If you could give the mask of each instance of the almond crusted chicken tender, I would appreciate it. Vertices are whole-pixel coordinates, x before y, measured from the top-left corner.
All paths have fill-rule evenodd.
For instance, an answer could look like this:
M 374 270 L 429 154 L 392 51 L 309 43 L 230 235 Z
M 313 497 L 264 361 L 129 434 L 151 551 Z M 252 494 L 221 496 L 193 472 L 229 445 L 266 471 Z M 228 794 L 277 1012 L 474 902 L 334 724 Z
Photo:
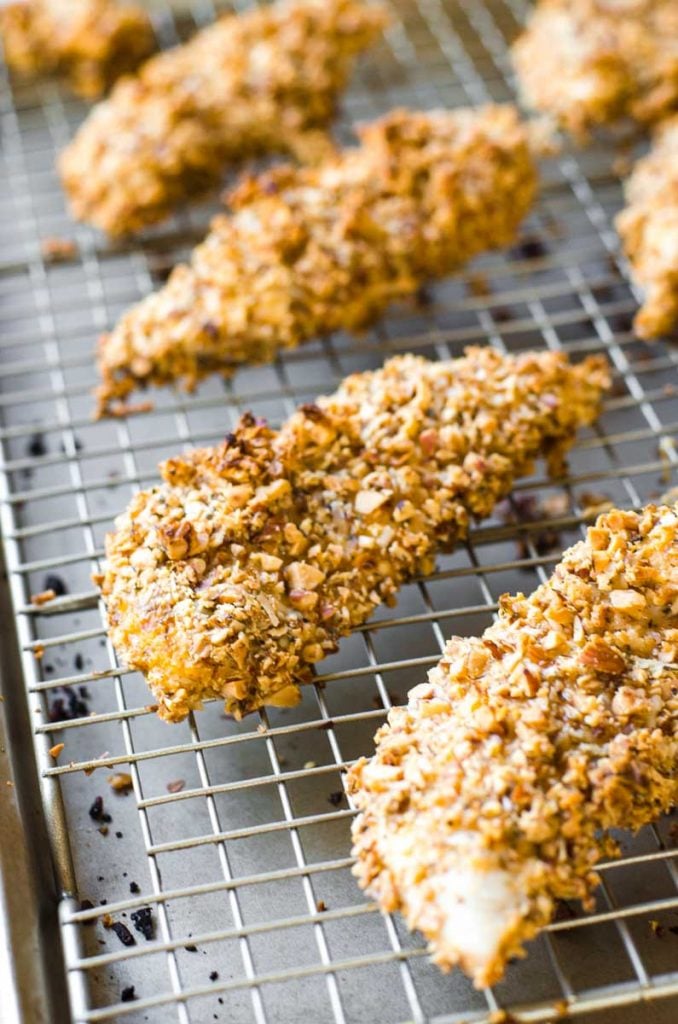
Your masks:
M 334 395 L 303 406 L 278 431 L 247 415 L 221 445 L 167 461 L 161 467 L 164 484 L 137 495 L 106 541 L 107 561 L 101 583 L 113 642 L 127 665 L 144 672 L 164 719 L 178 722 L 210 696 L 224 699 L 227 710 L 238 717 L 265 704 L 296 704 L 299 684 L 310 680 L 312 665 L 337 648 L 338 639 L 366 620 L 380 603 L 393 604 L 399 585 L 416 574 L 432 572 L 436 550 L 450 550 L 467 532 L 471 518 L 486 516 L 541 455 L 557 470 L 578 426 L 592 422 L 608 379 L 605 362 L 595 356 L 574 367 L 561 354 L 549 352 L 504 357 L 489 349 L 470 349 L 464 358 L 435 364 L 413 356 L 393 358 L 382 369 L 349 376 Z
M 531 16 L 526 29 L 513 46 L 513 58 L 523 98 L 527 105 L 548 115 L 580 141 L 585 141 L 592 129 L 628 117 L 641 124 L 654 123 L 678 107 L 678 4 L 674 0 L 540 0 Z
M 479 638 L 452 638 L 428 681 L 411 690 L 407 706 L 393 709 L 376 737 L 377 751 L 370 760 L 363 758 L 350 770 L 349 785 L 361 814 L 354 823 L 355 874 L 386 911 L 401 909 L 409 926 L 424 932 L 437 963 L 446 970 L 459 963 L 478 987 L 499 982 L 511 957 L 526 955 L 522 946 L 550 921 L 556 899 L 577 899 L 591 909 L 599 859 L 620 853 L 608 830 L 615 828 L 639 829 L 678 802 L 678 507 L 648 507 L 639 513 L 614 510 L 600 517 L 582 541 L 567 551 L 551 579 L 529 596 L 503 596 L 497 621 Z
M 644 293 L 644 301 L 634 320 L 635 331 L 641 338 L 651 339 L 671 331 L 678 321 L 678 115 L 674 115 L 657 130 L 651 152 L 637 163 L 625 187 L 627 206 L 617 217 L 616 225 L 622 239 L 634 278 Z
M 124 73 L 132 71 L 155 49 L 155 38 L 148 14 L 136 5 L 118 3 L 113 0 L 20 0 L 0 8 L 0 34 L 8 67 L 27 76 L 53 73 L 63 76 L 76 94 L 88 99 L 98 98 Z
M 107 101 L 95 108 L 59 159 L 60 174 L 75 218 L 90 222 L 112 236 L 122 236 L 164 219 L 178 205 L 220 185 L 226 165 L 269 152 L 288 151 L 304 159 L 314 159 L 332 150 L 326 131 L 357 54 L 371 44 L 387 22 L 383 8 L 366 6 L 358 0 L 294 0 L 223 17 L 187 43 L 149 60 L 135 77 L 120 82 Z
M 104 381 L 97 392 L 100 415 L 114 411 L 136 386 L 180 381 L 189 388 L 212 371 L 229 377 L 240 364 L 270 362 L 277 353 L 332 330 L 358 330 L 376 319 L 392 301 L 411 295 L 423 281 L 447 274 L 479 252 L 508 243 L 532 202 L 536 180 L 524 130 L 512 106 L 491 106 L 483 109 L 422 113 L 397 111 L 361 129 L 361 147 L 347 150 L 319 168 L 281 168 L 244 182 L 231 198 L 232 215 L 217 217 L 206 240 L 195 250 L 190 266 L 176 267 L 166 286 L 131 309 L 99 345 L 99 368 Z

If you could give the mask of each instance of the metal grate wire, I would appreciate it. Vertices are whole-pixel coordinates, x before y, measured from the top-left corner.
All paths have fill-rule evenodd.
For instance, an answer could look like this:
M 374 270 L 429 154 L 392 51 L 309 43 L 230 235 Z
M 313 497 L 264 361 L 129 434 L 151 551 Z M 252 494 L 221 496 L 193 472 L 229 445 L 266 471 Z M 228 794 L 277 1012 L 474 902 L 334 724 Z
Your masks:
M 645 1003 L 677 1005 L 678 848 L 668 820 L 623 841 L 624 858 L 604 866 L 597 908 L 591 915 L 568 907 L 496 989 L 477 993 L 457 971 L 445 977 L 429 964 L 420 939 L 363 898 L 351 878 L 348 830 L 353 813 L 341 777 L 353 758 L 370 751 L 373 731 L 437 659 L 449 633 L 475 633 L 489 623 L 502 591 L 534 588 L 583 529 L 589 506 L 605 500 L 637 508 L 676 481 L 678 420 L 677 349 L 637 343 L 630 328 L 635 302 L 610 219 L 622 202 L 612 153 L 602 145 L 546 162 L 541 198 L 515 250 L 481 258 L 469 273 L 433 287 L 420 305 L 395 311 L 364 338 L 328 337 L 286 355 L 270 367 L 244 370 L 229 384 L 208 380 L 191 396 L 161 392 L 152 415 L 97 425 L 90 420 L 93 340 L 125 307 L 155 286 L 204 232 L 213 203 L 187 210 L 136 245 L 107 246 L 97 234 L 68 220 L 52 165 L 85 110 L 53 83 L 11 84 L 3 70 L 0 223 L 0 515 L 44 797 L 62 889 L 61 918 L 74 1021 L 141 1021 L 376 1024 L 497 1020 L 500 1006 L 534 1022 Z M 389 353 L 412 350 L 447 359 L 472 343 L 489 343 L 506 352 L 541 345 L 571 353 L 607 352 L 616 385 L 598 424 L 580 438 L 566 479 L 554 483 L 540 473 L 520 484 L 501 515 L 476 527 L 466 547 L 440 560 L 437 574 L 404 588 L 397 609 L 382 611 L 326 661 L 298 708 L 267 710 L 238 724 L 225 719 L 216 701 L 178 727 L 157 722 L 142 679 L 120 667 L 104 632 L 101 606 L 88 576 L 99 568 L 104 533 L 135 490 L 154 481 L 158 460 L 184 447 L 218 440 L 246 407 L 279 422 L 299 402 L 331 389 L 348 372 L 378 365 Z M 526 12 L 522 0 L 398 0 L 388 37 L 363 63 L 346 98 L 340 132 L 399 103 L 426 108 L 513 98 L 507 48 Z M 161 45 L 170 45 L 216 15 L 211 0 L 184 4 L 180 17 L 161 1 L 152 8 Z M 156 937 L 125 948 L 103 923 L 105 913 L 124 924 L 139 906 L 152 909 Z M 63 266 L 46 262 L 40 244 L 47 235 L 74 239 L 78 255 Z M 66 592 L 39 609 L 29 599 L 56 573 Z M 131 773 L 132 794 L 114 797 L 105 780 L 115 768 Z M 114 820 L 103 836 L 86 812 L 97 794 Z M 52 720 L 74 695 L 82 702 L 67 721 Z M 48 750 L 64 742 L 57 764 Z M 138 998 L 119 1001 L 130 984 Z

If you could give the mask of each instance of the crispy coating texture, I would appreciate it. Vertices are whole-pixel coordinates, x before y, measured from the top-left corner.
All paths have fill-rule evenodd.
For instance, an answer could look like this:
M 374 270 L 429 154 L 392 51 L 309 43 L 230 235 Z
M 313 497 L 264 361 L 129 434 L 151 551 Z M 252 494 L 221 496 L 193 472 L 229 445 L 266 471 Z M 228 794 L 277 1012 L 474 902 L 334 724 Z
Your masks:
M 617 217 L 616 222 L 634 278 L 644 293 L 644 301 L 634 320 L 635 331 L 641 338 L 651 339 L 671 331 L 678 322 L 678 114 L 661 124 L 656 133 L 650 153 L 637 163 L 625 187 L 627 206 Z
M 217 217 L 206 240 L 194 252 L 191 264 L 176 267 L 166 286 L 130 310 L 99 346 L 99 368 L 104 381 L 97 393 L 100 414 L 110 412 L 139 384 L 181 381 L 189 388 L 211 371 L 229 377 L 240 364 L 270 362 L 278 352 L 335 329 L 357 330 L 375 320 L 391 301 L 411 295 L 423 281 L 445 275 L 480 251 L 509 242 L 533 199 L 535 175 L 524 128 L 512 106 L 479 109 L 421 113 L 397 111 L 361 129 L 362 144 L 317 168 L 281 168 L 244 182 L 231 198 L 232 215 Z
M 479 987 L 499 981 L 510 957 L 524 955 L 523 944 L 550 920 L 556 898 L 579 899 L 591 907 L 599 858 L 619 853 L 606 831 L 613 828 L 638 829 L 678 802 L 678 507 L 648 507 L 639 513 L 614 510 L 600 517 L 582 541 L 567 551 L 551 579 L 529 596 L 503 596 L 497 621 L 479 638 L 452 638 L 428 682 L 412 689 L 407 706 L 394 709 L 376 737 L 377 752 L 370 760 L 363 758 L 350 771 L 350 786 L 361 812 L 354 825 L 355 874 L 387 911 L 402 909 L 411 928 L 419 928 L 429 940 L 436 962 L 446 970 L 459 962 Z M 469 870 L 501 893 L 495 912 L 508 898 L 509 912 L 491 944 L 474 949 L 472 923 L 464 934 L 448 925 L 458 910 L 442 898 L 441 882 L 462 873 L 470 893 Z
M 513 46 L 513 58 L 523 98 L 527 105 L 546 114 L 581 141 L 586 141 L 593 128 L 629 118 L 642 125 L 654 123 L 678 107 L 678 4 L 673 0 L 632 0 L 622 3 L 611 0 L 539 0 L 525 30 Z
M 8 67 L 19 73 L 30 77 L 52 73 L 63 77 L 75 93 L 87 99 L 94 99 L 104 94 L 122 74 L 133 71 L 155 48 L 155 38 L 151 22 L 146 12 L 136 5 L 119 3 L 114 0 L 20 0 L 0 8 L 0 34 Z
M 310 679 L 312 665 L 337 648 L 337 640 L 365 621 L 381 602 L 393 603 L 399 585 L 416 574 L 432 572 L 436 550 L 449 550 L 466 534 L 472 517 L 484 517 L 541 455 L 557 470 L 578 426 L 592 422 L 608 380 L 605 362 L 596 356 L 574 367 L 561 354 L 550 352 L 503 357 L 490 349 L 470 349 L 464 358 L 435 364 L 413 356 L 393 358 L 382 369 L 349 376 L 334 395 L 302 407 L 277 431 L 247 415 L 221 445 L 167 461 L 161 467 L 164 484 L 136 496 L 107 539 L 105 573 L 99 581 L 107 606 L 111 638 L 128 665 L 144 672 L 164 719 L 177 722 L 209 696 L 225 699 L 227 711 L 240 716 L 264 704 L 296 704 L 299 684 Z
M 227 15 L 197 34 L 189 43 L 150 59 L 136 76 L 119 83 L 108 100 L 94 109 L 59 159 L 60 174 L 75 218 L 90 222 L 112 236 L 125 235 L 162 220 L 179 204 L 197 197 L 220 184 L 226 166 L 264 153 L 287 151 L 310 161 L 332 150 L 326 131 L 357 54 L 371 44 L 387 22 L 382 8 L 366 6 L 359 0 L 291 0 L 236 15 Z

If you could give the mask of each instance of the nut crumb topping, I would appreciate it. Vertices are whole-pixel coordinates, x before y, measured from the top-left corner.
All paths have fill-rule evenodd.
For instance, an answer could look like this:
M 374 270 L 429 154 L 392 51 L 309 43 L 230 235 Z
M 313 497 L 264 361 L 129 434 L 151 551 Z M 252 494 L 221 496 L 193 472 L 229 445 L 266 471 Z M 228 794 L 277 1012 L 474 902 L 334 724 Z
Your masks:
M 511 957 L 524 955 L 523 944 L 550 921 L 557 900 L 582 900 L 590 910 L 598 878 L 595 868 L 600 858 L 620 853 L 609 829 L 639 829 L 678 802 L 678 506 L 650 506 L 638 513 L 613 510 L 601 516 L 582 541 L 566 552 L 551 578 L 530 595 L 503 596 L 497 621 L 478 638 L 452 638 L 428 682 L 411 689 L 407 706 L 393 709 L 376 736 L 376 754 L 360 760 L 349 773 L 349 788 L 361 813 L 353 827 L 356 876 L 388 912 L 401 908 L 410 927 L 420 929 L 430 942 L 436 962 L 446 970 L 459 962 L 478 986 L 498 983 Z M 508 879 L 518 900 L 499 935 L 481 951 L 465 951 L 463 937 L 445 925 L 451 904 L 440 898 L 439 879 L 474 870 L 479 879 Z
M 99 414 L 105 414 L 140 385 L 179 382 L 190 390 L 209 373 L 230 377 L 242 363 L 268 363 L 280 352 L 334 330 L 356 331 L 372 323 L 390 303 L 411 296 L 424 281 L 446 275 L 478 253 L 510 242 L 535 193 L 535 174 L 523 126 L 512 106 L 489 106 L 482 109 L 428 112 L 395 111 L 361 129 L 361 147 L 348 149 L 316 168 L 279 167 L 257 177 L 244 179 L 230 198 L 232 214 L 216 218 L 205 241 L 195 249 L 190 265 L 177 266 L 165 286 L 128 311 L 111 333 L 100 339 L 98 365 L 103 381 L 97 392 Z
M 112 640 L 128 665 L 145 673 L 163 718 L 178 722 L 207 697 L 222 697 L 228 711 L 240 716 L 264 704 L 295 704 L 300 683 L 310 680 L 312 665 L 337 648 L 338 639 L 366 620 L 380 603 L 393 604 L 399 587 L 408 578 L 433 571 L 436 550 L 449 550 L 466 535 L 472 518 L 486 516 L 540 455 L 558 472 L 578 427 L 592 422 L 609 379 L 605 362 L 595 356 L 574 367 L 560 353 L 548 352 L 503 356 L 490 349 L 471 348 L 464 358 L 438 363 L 407 355 L 389 360 L 382 369 L 349 376 L 334 395 L 298 409 L 278 431 L 247 413 L 223 444 L 169 460 L 161 466 L 163 484 L 136 496 L 106 541 L 107 562 L 100 588 L 106 600 Z M 384 501 L 360 504 L 358 495 L 384 494 Z
M 7 65 L 17 72 L 31 77 L 52 73 L 62 76 L 76 94 L 88 99 L 94 99 L 102 95 L 118 77 L 135 69 L 155 48 L 155 38 L 150 18 L 140 6 L 107 0 L 21 0 L 0 7 L 0 31 Z
M 678 113 L 664 122 L 656 132 L 650 152 L 637 163 L 625 186 L 627 205 L 615 220 L 634 278 L 644 293 L 643 303 L 634 320 L 635 334 L 644 339 L 651 339 L 670 332 L 678 323 Z
M 674 0 L 634 0 L 630 3 L 599 0 L 539 0 L 529 20 L 525 31 L 513 46 L 513 59 L 525 104 L 550 116 L 580 141 L 586 141 L 592 129 L 629 117 L 642 125 L 657 122 L 678 108 L 678 60 L 674 43 L 678 35 L 678 6 Z
M 188 43 L 160 54 L 145 63 L 137 75 L 120 81 L 108 99 L 96 107 L 60 156 L 59 169 L 75 217 L 93 224 L 112 236 L 124 236 L 166 218 L 177 205 L 221 185 L 226 165 L 279 150 L 313 162 L 333 148 L 326 131 L 357 54 L 371 44 L 387 22 L 384 9 L 354 0 L 288 0 L 234 15 L 225 15 L 195 35 Z

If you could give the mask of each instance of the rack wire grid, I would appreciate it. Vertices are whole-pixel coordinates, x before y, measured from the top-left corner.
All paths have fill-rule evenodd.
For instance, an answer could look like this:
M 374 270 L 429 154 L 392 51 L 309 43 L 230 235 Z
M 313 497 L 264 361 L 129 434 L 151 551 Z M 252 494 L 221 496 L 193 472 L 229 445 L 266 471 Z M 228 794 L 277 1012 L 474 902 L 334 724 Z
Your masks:
M 670 488 L 678 463 L 677 349 L 635 341 L 630 322 L 637 304 L 610 219 L 622 203 L 614 152 L 602 144 L 546 162 L 540 199 L 514 249 L 477 260 L 471 271 L 429 289 L 424 302 L 394 311 L 364 337 L 330 336 L 280 357 L 273 366 L 242 370 L 231 384 L 209 379 L 191 396 L 160 391 L 153 415 L 92 423 L 93 341 L 128 305 L 155 287 L 204 232 L 214 204 L 197 205 L 136 243 L 114 246 L 68 219 L 54 168 L 55 155 L 85 114 L 84 106 L 49 81 L 23 85 L 2 81 L 0 313 L 1 521 L 44 800 L 63 894 L 60 918 L 74 1021 L 361 1023 L 503 1021 L 501 1007 L 532 1023 L 601 1010 L 626 1021 L 634 1003 L 643 1003 L 643 1022 L 678 1006 L 676 843 L 669 819 L 622 840 L 624 859 L 604 865 L 595 913 L 568 906 L 495 990 L 475 991 L 459 971 L 444 975 L 430 963 L 420 936 L 410 935 L 398 917 L 382 916 L 352 880 L 349 831 L 353 810 L 343 788 L 346 766 L 371 748 L 375 728 L 436 661 L 449 633 L 475 634 L 489 624 L 502 591 L 531 589 L 547 576 L 563 548 L 582 535 L 589 508 L 604 501 L 635 508 Z M 388 354 L 413 350 L 435 357 L 457 356 L 468 343 L 488 343 L 511 353 L 531 347 L 607 353 L 615 383 L 599 422 L 579 437 L 567 478 L 553 483 L 541 473 L 519 484 L 512 498 L 430 577 L 403 588 L 396 610 L 385 610 L 340 645 L 295 709 L 270 709 L 236 723 L 214 702 L 179 726 L 157 720 L 142 678 L 121 668 L 105 633 L 102 608 L 89 576 L 99 569 L 104 535 L 136 489 L 154 482 L 158 460 L 196 443 L 217 442 L 246 407 L 277 422 L 299 402 L 330 390 L 349 372 L 379 365 Z M 384 40 L 362 61 L 345 98 L 340 133 L 349 139 L 350 125 L 400 104 L 424 108 L 509 100 L 514 94 L 507 48 L 526 13 L 521 0 L 401 0 Z M 161 45 L 171 45 L 215 17 L 211 0 L 193 0 L 179 15 L 161 3 L 152 8 Z M 68 237 L 78 248 L 71 262 L 50 264 L 40 243 L 48 236 Z M 154 933 L 149 941 L 131 927 L 131 913 L 150 907 Z M 106 779 L 115 770 L 131 773 L 132 792 L 115 796 Z M 87 813 L 97 795 L 112 818 L 107 833 Z M 123 947 L 105 915 L 129 925 L 136 944 Z M 29 597 L 50 585 L 60 596 L 37 608 Z M 57 742 L 65 745 L 57 763 L 48 752 Z M 134 985 L 134 1001 L 122 1001 L 122 990 Z

